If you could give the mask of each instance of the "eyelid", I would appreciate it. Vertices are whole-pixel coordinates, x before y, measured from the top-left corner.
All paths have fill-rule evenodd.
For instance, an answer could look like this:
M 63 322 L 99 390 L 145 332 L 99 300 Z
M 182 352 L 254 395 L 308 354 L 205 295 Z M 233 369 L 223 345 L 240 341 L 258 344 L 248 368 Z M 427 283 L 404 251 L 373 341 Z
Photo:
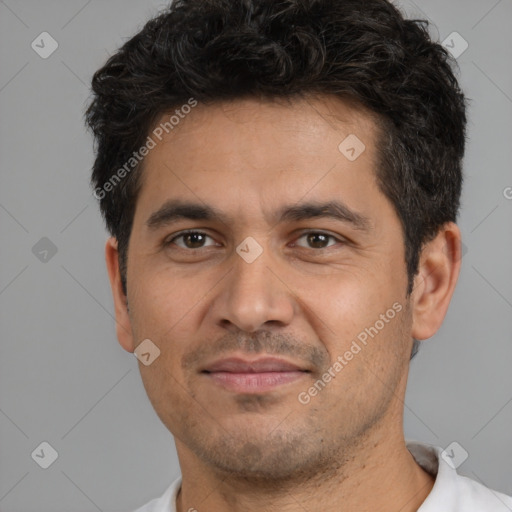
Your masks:
M 339 235 L 335 235 L 329 232 L 321 230 L 309 229 L 300 232 L 299 235 L 295 238 L 295 242 L 296 241 L 307 235 L 312 234 L 318 234 L 323 235 L 334 240 L 339 243 L 345 244 L 349 241 L 343 237 Z M 308 248 L 317 252 L 328 249 L 335 246 L 334 245 L 330 245 L 326 247 L 320 249 Z M 299 246 L 299 247 L 308 249 L 307 247 Z M 296 244 L 294 241 L 293 243 L 295 246 Z
M 184 230 L 171 235 L 171 237 L 166 237 L 163 242 L 163 246 L 165 247 L 169 245 L 179 238 L 190 233 L 199 234 L 209 238 L 215 241 L 213 237 L 204 231 L 197 229 L 187 229 L 189 230 Z M 180 249 L 191 251 L 198 250 L 196 249 L 190 249 L 182 247 L 178 245 Z

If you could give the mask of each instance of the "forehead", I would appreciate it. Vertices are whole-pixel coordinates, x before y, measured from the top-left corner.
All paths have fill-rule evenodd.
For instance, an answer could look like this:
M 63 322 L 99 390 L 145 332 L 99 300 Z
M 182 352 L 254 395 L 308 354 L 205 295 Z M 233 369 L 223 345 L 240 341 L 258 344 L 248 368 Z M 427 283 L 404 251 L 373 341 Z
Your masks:
M 366 111 L 331 96 L 285 100 L 260 100 L 252 98 L 208 105 L 199 104 L 174 117 L 172 126 L 168 121 L 174 112 L 162 114 L 150 133 L 156 143 L 144 160 L 141 190 L 138 201 L 145 210 L 150 204 L 153 209 L 170 198 L 216 199 L 218 207 L 226 210 L 235 206 L 236 198 L 244 197 L 243 205 L 238 203 L 238 212 L 244 206 L 261 206 L 261 200 L 293 202 L 308 193 L 311 200 L 325 199 L 325 192 L 335 192 L 334 186 L 342 185 L 344 190 L 374 186 L 376 124 L 373 117 Z
M 372 144 L 377 129 L 375 122 L 378 116 L 352 100 L 343 100 L 333 95 L 309 96 L 304 97 L 263 99 L 249 98 L 230 101 L 219 101 L 210 105 L 200 104 L 190 108 L 185 104 L 171 112 L 162 113 L 151 130 L 157 130 L 157 142 L 161 149 L 168 143 L 175 146 L 195 144 L 199 135 L 203 141 L 225 139 L 229 136 L 249 134 L 254 137 L 254 142 L 266 133 L 275 135 L 279 132 L 292 143 L 297 141 L 297 137 L 310 140 L 313 145 L 318 137 L 323 137 L 328 132 L 337 132 L 337 136 L 349 130 L 363 135 Z M 180 112 L 179 116 L 173 114 Z

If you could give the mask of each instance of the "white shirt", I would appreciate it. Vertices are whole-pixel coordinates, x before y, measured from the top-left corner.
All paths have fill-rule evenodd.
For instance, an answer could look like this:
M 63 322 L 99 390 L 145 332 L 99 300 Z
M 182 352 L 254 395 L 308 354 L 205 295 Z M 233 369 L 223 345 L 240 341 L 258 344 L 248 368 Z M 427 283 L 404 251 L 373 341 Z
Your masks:
M 473 480 L 458 474 L 454 468 L 440 456 L 444 449 L 413 441 L 406 441 L 407 447 L 417 462 L 423 469 L 436 477 L 432 490 L 417 512 L 512 512 L 512 497 L 506 495 L 488 488 Z M 153 500 L 134 512 L 176 512 L 176 498 L 181 485 L 181 478 L 177 478 L 160 498 Z

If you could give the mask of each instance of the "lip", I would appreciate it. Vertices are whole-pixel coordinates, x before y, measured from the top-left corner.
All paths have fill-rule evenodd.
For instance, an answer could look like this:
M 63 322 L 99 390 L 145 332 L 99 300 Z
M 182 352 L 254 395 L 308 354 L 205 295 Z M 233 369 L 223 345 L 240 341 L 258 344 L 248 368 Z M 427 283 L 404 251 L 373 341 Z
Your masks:
M 310 371 L 283 359 L 271 357 L 267 357 L 253 360 L 232 357 L 215 361 L 200 372 L 217 384 L 230 391 L 241 393 L 259 393 L 272 390 L 278 387 L 295 381 L 304 377 Z
M 269 357 L 260 358 L 252 361 L 236 357 L 227 358 L 218 360 L 209 365 L 203 370 L 210 373 L 215 372 L 248 373 L 279 372 L 302 371 L 302 368 L 281 358 Z

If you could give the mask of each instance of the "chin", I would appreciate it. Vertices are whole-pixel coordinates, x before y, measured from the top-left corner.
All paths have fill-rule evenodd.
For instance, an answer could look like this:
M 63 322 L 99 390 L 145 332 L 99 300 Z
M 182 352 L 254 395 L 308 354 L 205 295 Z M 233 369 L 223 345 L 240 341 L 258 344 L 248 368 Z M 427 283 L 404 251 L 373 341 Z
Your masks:
M 246 482 L 255 485 L 259 482 L 262 486 L 269 487 L 276 485 L 282 486 L 287 482 L 310 481 L 320 475 L 325 478 L 326 473 L 330 473 L 340 467 L 340 457 L 327 447 L 328 443 L 321 443 L 319 439 L 300 433 L 279 432 L 264 428 L 259 437 L 245 430 L 244 438 L 227 436 L 225 431 L 222 437 L 210 437 L 208 444 L 194 442 L 193 450 L 198 457 L 215 471 L 228 476 L 231 481 L 236 480 L 240 483 Z

